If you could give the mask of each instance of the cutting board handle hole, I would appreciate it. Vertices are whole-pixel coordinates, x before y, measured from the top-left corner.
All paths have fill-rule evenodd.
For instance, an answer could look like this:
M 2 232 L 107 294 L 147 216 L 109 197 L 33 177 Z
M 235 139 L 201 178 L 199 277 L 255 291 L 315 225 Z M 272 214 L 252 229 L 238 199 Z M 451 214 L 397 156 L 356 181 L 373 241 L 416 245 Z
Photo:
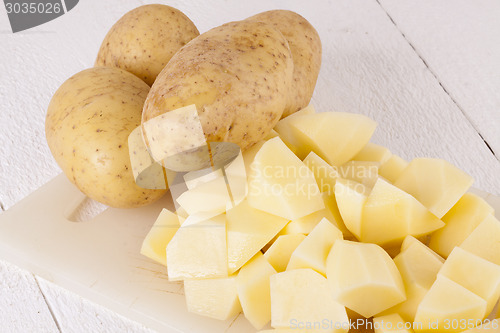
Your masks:
M 65 218 L 72 222 L 85 222 L 90 221 L 103 212 L 109 207 L 105 205 L 85 196 L 75 201 L 65 212 Z

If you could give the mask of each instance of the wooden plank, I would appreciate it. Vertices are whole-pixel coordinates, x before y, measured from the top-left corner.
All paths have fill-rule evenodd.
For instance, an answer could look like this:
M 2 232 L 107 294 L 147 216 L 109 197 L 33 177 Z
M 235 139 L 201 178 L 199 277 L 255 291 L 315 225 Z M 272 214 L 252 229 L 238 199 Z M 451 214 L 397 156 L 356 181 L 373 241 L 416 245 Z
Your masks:
M 375 0 L 331 1 L 330 8 L 323 10 L 317 26 L 323 41 L 323 65 L 313 100 L 319 111 L 331 110 L 362 113 L 370 116 L 380 123 L 374 137 L 375 142 L 388 146 L 394 152 L 408 159 L 425 156 L 444 158 L 464 170 L 476 179 L 475 187 L 497 194 L 500 193 L 500 178 L 491 175 L 500 175 L 500 164 L 485 144 L 474 128 L 450 97 L 441 87 L 438 81 L 394 25 L 379 4 Z
M 445 89 L 495 153 L 500 157 L 500 14 L 500 2 L 496 0 L 481 0 L 477 1 L 459 0 L 379 0 L 385 10 L 435 75 Z
M 49 299 L 54 313 L 62 332 L 124 332 L 147 333 L 153 333 L 154 331 L 145 327 L 141 324 L 119 315 L 112 311 L 97 304 L 87 300 L 69 291 L 43 279 L 38 277 L 39 284 L 47 299 Z
M 9 263 L 0 260 L 0 332 L 43 332 L 52 333 L 59 331 L 46 304 L 43 296 L 39 289 L 33 274 L 18 268 Z

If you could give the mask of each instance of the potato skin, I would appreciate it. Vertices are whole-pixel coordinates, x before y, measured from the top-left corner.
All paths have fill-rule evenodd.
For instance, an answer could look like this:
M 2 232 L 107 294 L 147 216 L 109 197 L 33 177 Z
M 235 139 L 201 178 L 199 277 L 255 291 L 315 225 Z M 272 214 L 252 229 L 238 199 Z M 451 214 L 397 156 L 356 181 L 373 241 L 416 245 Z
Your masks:
M 207 141 L 214 142 L 231 142 L 239 145 L 243 151 L 266 136 L 281 117 L 286 106 L 293 72 L 293 65 L 287 41 L 278 30 L 263 22 L 238 21 L 228 23 L 210 30 L 194 39 L 175 54 L 154 83 L 145 103 L 142 118 L 143 123 L 159 115 L 184 106 L 196 104 L 202 127 Z
M 158 4 L 140 6 L 128 12 L 114 24 L 105 37 L 98 53 L 95 66 L 105 66 L 121 68 L 134 74 L 151 86 L 163 68 L 177 51 L 191 40 L 199 35 L 197 28 L 191 20 L 180 11 L 169 6 Z
M 51 99 L 46 118 L 45 128 L 48 145 L 55 159 L 70 181 L 89 197 L 112 207 L 127 208 L 142 206 L 153 202 L 161 197 L 166 191 L 143 189 L 136 185 L 131 168 L 128 147 L 128 136 L 133 129 L 140 125 L 142 106 L 149 90 L 148 85 L 132 74 L 117 68 L 97 67 L 79 72 L 64 82 Z
M 284 10 L 271 10 L 253 16 L 247 19 L 251 21 L 259 21 L 266 22 L 272 25 L 282 33 L 287 40 L 291 51 L 294 65 L 293 81 L 291 89 L 289 104 L 283 114 L 283 118 L 307 106 L 313 94 L 321 65 L 322 49 L 320 38 L 314 27 L 304 18 L 300 15 L 292 11 Z

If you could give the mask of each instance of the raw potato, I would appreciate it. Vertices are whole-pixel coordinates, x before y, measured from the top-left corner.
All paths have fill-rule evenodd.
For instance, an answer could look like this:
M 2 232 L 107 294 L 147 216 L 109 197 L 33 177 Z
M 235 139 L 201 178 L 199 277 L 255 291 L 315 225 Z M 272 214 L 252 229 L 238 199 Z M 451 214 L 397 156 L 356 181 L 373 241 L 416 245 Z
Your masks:
M 144 106 L 143 123 L 157 116 L 195 103 L 207 142 L 231 142 L 239 145 L 243 151 L 268 135 L 281 116 L 287 104 L 288 91 L 293 72 L 293 63 L 288 43 L 281 33 L 266 23 L 246 21 L 228 23 L 208 31 L 193 40 L 175 54 L 154 83 Z
M 287 40 L 292 54 L 294 68 L 289 101 L 287 107 L 282 116 L 283 118 L 307 106 L 313 94 L 321 65 L 322 47 L 319 35 L 313 26 L 302 16 L 292 11 L 284 10 L 272 10 L 252 16 L 246 20 L 259 21 L 269 23 L 279 30 Z
M 121 68 L 135 75 L 151 86 L 154 82 L 157 76 L 177 51 L 191 40 L 199 35 L 197 28 L 191 20 L 180 11 L 169 6 L 158 4 L 139 6 L 127 13 L 115 23 L 105 37 L 98 53 L 95 65 Z
M 417 332 L 428 332 L 432 331 L 438 333 L 458 332 L 463 331 L 457 323 L 453 326 L 446 324 L 456 322 L 460 323 L 464 318 L 467 322 L 478 323 L 484 319 L 487 304 L 486 301 L 464 287 L 440 274 L 419 305 L 415 318 L 415 322 L 420 323 L 413 328 Z
M 142 106 L 149 90 L 147 84 L 128 72 L 114 68 L 98 67 L 85 70 L 75 75 L 62 84 L 53 96 L 48 108 L 45 126 L 47 141 L 53 156 L 70 181 L 89 197 L 112 207 L 127 208 L 142 206 L 154 202 L 164 194 L 165 190 L 147 190 L 136 185 L 130 164 L 128 145 L 128 135 L 140 124 Z
M 437 275 L 443 264 L 444 260 L 422 243 L 412 236 L 407 236 L 404 241 L 401 247 L 401 252 L 393 259 L 402 277 L 405 288 L 406 296 L 406 300 L 384 311 L 381 315 L 387 315 L 397 313 L 403 317 L 406 321 L 413 322 L 419 304 L 435 280 Z

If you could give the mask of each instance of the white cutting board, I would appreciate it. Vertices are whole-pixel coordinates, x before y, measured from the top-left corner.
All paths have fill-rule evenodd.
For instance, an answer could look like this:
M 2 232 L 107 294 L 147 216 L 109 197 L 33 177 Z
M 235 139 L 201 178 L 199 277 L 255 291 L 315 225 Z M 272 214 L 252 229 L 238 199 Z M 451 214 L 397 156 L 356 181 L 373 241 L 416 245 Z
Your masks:
M 66 219 L 86 197 L 61 174 L 0 216 L 0 258 L 9 261 L 42 277 L 120 314 L 161 332 L 183 332 L 187 333 L 206 332 L 248 333 L 256 331 L 241 314 L 225 322 L 210 319 L 188 313 L 184 299 L 182 283 L 168 282 L 165 267 L 143 257 L 139 252 L 142 242 L 162 208 L 173 208 L 168 195 L 160 201 L 147 207 L 132 209 L 116 209 L 110 208 L 89 221 L 83 222 L 73 222 Z M 480 191 L 473 190 L 487 200 L 495 209 L 498 218 L 500 210 L 500 198 Z
M 188 333 L 205 332 L 252 333 L 256 331 L 242 315 L 223 322 L 188 313 L 184 299 L 182 282 L 168 282 L 165 267 L 150 260 L 139 253 L 142 242 L 162 208 L 173 208 L 172 202 L 168 199 L 169 195 L 155 204 L 146 207 L 134 209 L 116 209 L 110 208 L 89 221 L 83 222 L 72 222 L 67 219 L 80 203 L 85 200 L 85 196 L 61 174 L 5 212 L 0 215 L 0 258 L 8 261 L 35 274 L 144 325 L 160 332 L 183 332 Z

